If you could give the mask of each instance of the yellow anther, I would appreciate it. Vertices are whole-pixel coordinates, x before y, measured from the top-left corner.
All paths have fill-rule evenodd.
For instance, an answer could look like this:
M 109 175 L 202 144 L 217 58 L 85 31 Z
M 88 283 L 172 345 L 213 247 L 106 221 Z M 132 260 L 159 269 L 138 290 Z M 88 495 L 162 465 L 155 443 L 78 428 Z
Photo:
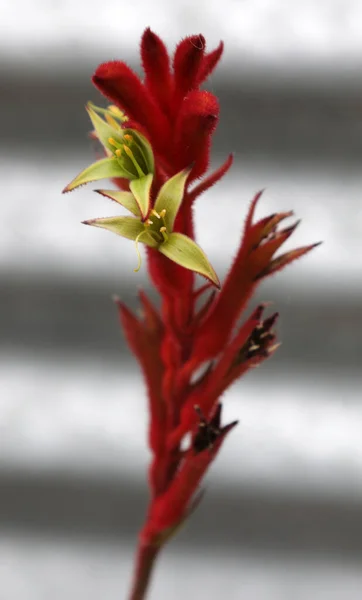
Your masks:
M 161 219 L 160 213 L 159 215 L 155 209 L 152 209 L 151 212 L 151 214 L 155 216 L 159 219 Z
M 109 144 L 115 147 L 119 146 L 118 145 L 116 141 L 115 142 L 114 138 L 111 137 L 109 138 L 108 139 Z
M 164 226 L 159 229 L 161 230 L 159 230 L 162 235 L 164 239 L 164 241 L 167 241 L 168 240 L 168 236 L 166 227 Z
M 132 162 L 136 170 L 138 177 L 140 178 L 144 176 L 144 173 L 140 167 L 132 151 L 127 145 L 123 144 L 123 149 Z
M 164 217 L 166 214 L 166 209 L 163 209 L 160 213 L 160 218 L 164 218 Z
M 148 225 L 152 225 L 153 223 L 153 221 L 149 219 L 148 218 L 145 224 Z
M 122 148 L 117 148 L 115 152 L 115 155 L 119 158 L 121 156 L 122 152 Z
M 112 116 L 107 113 L 105 115 L 106 120 L 110 126 L 116 129 L 120 130 L 120 126 L 117 122 Z
M 128 119 L 124 112 L 120 110 L 117 106 L 113 105 L 110 105 L 108 108 L 109 111 L 113 113 L 116 117 L 122 121 L 124 121 L 128 120 Z
M 256 351 L 260 349 L 260 346 L 255 344 L 253 345 L 251 345 L 248 349 L 249 353 L 251 350 L 252 352 Z
M 124 145 L 123 144 L 123 148 L 126 153 L 130 158 L 134 158 L 133 152 L 132 151 L 128 146 Z
M 128 134 L 126 134 L 122 137 L 128 142 L 132 142 L 133 139 L 132 135 Z

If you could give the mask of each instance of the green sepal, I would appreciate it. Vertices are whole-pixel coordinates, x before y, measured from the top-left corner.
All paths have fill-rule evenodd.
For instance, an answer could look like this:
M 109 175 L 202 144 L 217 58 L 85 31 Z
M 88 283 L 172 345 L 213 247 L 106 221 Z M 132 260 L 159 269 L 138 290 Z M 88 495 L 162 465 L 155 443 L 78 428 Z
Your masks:
M 115 150 L 115 146 L 109 143 L 109 138 L 113 138 L 113 139 L 121 144 L 122 142 L 122 136 L 119 131 L 115 129 L 97 114 L 90 103 L 87 103 L 86 109 L 92 122 L 94 128 L 97 134 L 97 136 L 102 145 L 113 153 Z
M 185 235 L 177 232 L 173 232 L 168 235 L 168 239 L 159 245 L 158 250 L 174 262 L 203 276 L 210 280 L 217 288 L 220 288 L 220 282 L 213 268 L 209 262 L 207 257 L 201 248 L 191 239 Z
M 136 217 L 140 217 L 141 215 L 139 206 L 132 192 L 111 190 L 99 189 L 95 191 L 103 196 L 107 197 L 121 205 L 135 215 Z
M 116 158 L 109 157 L 100 160 L 92 164 L 81 172 L 81 173 L 64 188 L 63 193 L 71 191 L 84 184 L 94 181 L 102 179 L 118 177 L 129 177 L 129 174 L 120 165 Z
M 147 217 L 150 207 L 150 194 L 153 177 L 153 173 L 149 173 L 149 174 L 145 176 L 138 179 L 134 179 L 130 182 L 129 186 L 132 193 L 133 194 L 139 208 L 139 213 L 144 221 Z
M 119 217 L 111 217 L 92 219 L 83 222 L 84 224 L 106 229 L 121 236 L 134 241 L 138 238 L 138 241 L 155 248 L 158 244 L 139 219 L 128 216 L 123 216 Z
M 173 229 L 175 220 L 183 198 L 186 181 L 191 169 L 192 168 L 187 168 L 173 176 L 164 183 L 159 192 L 155 202 L 154 209 L 158 214 L 165 210 L 164 220 L 167 231 L 172 231 Z

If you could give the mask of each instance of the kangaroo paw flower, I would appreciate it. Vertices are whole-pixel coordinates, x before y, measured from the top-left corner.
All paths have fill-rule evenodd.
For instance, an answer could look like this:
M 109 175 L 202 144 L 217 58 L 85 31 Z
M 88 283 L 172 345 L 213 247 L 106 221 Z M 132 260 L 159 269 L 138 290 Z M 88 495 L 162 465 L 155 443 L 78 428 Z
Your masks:
M 151 455 L 148 477 L 150 500 L 145 523 L 140 534 L 134 583 L 130 598 L 143 600 L 154 560 L 160 547 L 177 532 L 201 500 L 200 484 L 227 437 L 238 421 L 222 425 L 220 397 L 237 379 L 272 356 L 279 345 L 275 328 L 278 318 L 278 311 L 265 316 L 266 304 L 260 304 L 245 318 L 244 310 L 260 282 L 311 251 L 319 244 L 310 244 L 285 252 L 280 249 L 293 234 L 300 221 L 289 224 L 293 211 L 273 213 L 256 221 L 254 212 L 263 192 L 256 193 L 248 210 L 235 258 L 222 284 L 195 236 L 193 207 L 196 200 L 227 173 L 233 162 L 232 154 L 213 172 L 208 172 L 213 135 L 219 120 L 219 101 L 215 95 L 201 86 L 219 62 L 223 51 L 223 42 L 209 52 L 202 34 L 187 37 L 178 44 L 172 57 L 161 39 L 148 27 L 141 39 L 141 55 L 144 77 L 140 77 L 123 62 L 116 60 L 100 64 L 93 76 L 93 83 L 111 104 L 101 108 L 89 102 L 86 108 L 92 125 L 90 137 L 102 148 L 98 160 L 83 170 L 62 191 L 68 192 L 84 184 L 110 178 L 117 189 L 99 189 L 95 191 L 129 213 L 87 220 L 82 223 L 110 231 L 135 243 L 138 264 L 135 271 L 141 268 L 141 244 L 146 245 L 148 274 L 161 300 L 159 311 L 144 292 L 139 293 L 140 311 L 134 313 L 117 297 L 116 302 L 120 322 L 129 346 L 140 366 L 148 397 L 148 444 Z M 199 274 L 208 282 L 201 286 L 197 279 Z

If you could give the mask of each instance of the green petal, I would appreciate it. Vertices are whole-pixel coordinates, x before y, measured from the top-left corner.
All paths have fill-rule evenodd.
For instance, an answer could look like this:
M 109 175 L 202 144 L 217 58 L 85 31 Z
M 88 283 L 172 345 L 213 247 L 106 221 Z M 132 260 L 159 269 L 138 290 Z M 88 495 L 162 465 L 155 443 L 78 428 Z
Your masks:
M 148 214 L 150 206 L 150 194 L 151 186 L 153 178 L 153 174 L 151 173 L 147 175 L 138 179 L 132 180 L 129 185 L 130 189 L 134 196 L 139 208 L 139 212 L 141 213 L 142 220 L 146 218 Z
M 173 230 L 174 222 L 183 198 L 186 181 L 191 169 L 190 167 L 178 173 L 168 180 L 165 183 L 161 188 L 155 202 L 154 209 L 160 214 L 162 210 L 166 210 L 164 219 L 166 228 L 169 233 Z
M 104 158 L 94 163 L 81 172 L 75 179 L 64 188 L 63 193 L 68 192 L 73 190 L 81 185 L 94 181 L 107 178 L 122 177 L 128 177 L 128 173 L 123 170 L 116 158 Z
M 122 138 L 119 131 L 115 129 L 99 116 L 92 107 L 91 103 L 87 104 L 86 109 L 92 122 L 93 126 L 102 145 L 113 153 L 114 153 L 115 149 L 113 145 L 108 142 L 109 138 L 113 138 L 117 141 L 121 142 Z
M 201 248 L 191 239 L 183 234 L 174 232 L 174 233 L 169 234 L 168 239 L 159 246 L 159 251 L 168 257 L 172 261 L 205 277 L 211 281 L 216 287 L 220 288 L 220 282 L 213 268 L 209 262 L 207 257 Z
M 157 243 L 146 229 L 144 224 L 139 220 L 141 219 L 128 216 L 122 217 L 113 217 L 92 219 L 82 222 L 85 224 L 106 229 L 121 236 L 134 241 L 138 238 L 138 241 L 146 244 L 152 247 L 157 247 Z
M 135 216 L 140 217 L 141 215 L 139 207 L 137 202 L 134 196 L 131 192 L 124 191 L 108 190 L 101 189 L 97 190 L 94 190 L 98 193 L 113 200 L 134 214 Z

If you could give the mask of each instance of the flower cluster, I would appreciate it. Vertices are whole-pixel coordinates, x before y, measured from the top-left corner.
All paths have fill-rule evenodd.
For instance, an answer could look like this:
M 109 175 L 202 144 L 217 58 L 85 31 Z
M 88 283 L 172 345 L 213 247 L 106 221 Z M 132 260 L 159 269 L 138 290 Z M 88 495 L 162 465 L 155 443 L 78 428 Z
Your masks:
M 120 318 L 127 340 L 141 367 L 147 388 L 149 409 L 149 445 L 152 455 L 149 473 L 151 497 L 145 525 L 141 533 L 141 548 L 160 546 L 187 517 L 195 504 L 199 484 L 229 432 L 237 424 L 222 425 L 220 396 L 236 379 L 272 355 L 278 345 L 274 328 L 278 315 L 264 316 L 265 306 L 260 304 L 240 325 L 239 320 L 257 286 L 262 280 L 311 250 L 316 244 L 309 245 L 275 256 L 282 245 L 292 234 L 298 223 L 282 228 L 281 223 L 293 213 L 287 212 L 272 214 L 255 222 L 254 213 L 261 191 L 252 200 L 245 222 L 242 238 L 233 263 L 222 286 L 205 253 L 195 242 L 193 218 L 193 202 L 220 179 L 232 166 L 232 155 L 215 171 L 207 175 L 212 134 L 218 122 L 219 106 L 217 97 L 200 87 L 218 63 L 223 51 L 223 43 L 207 53 L 205 39 L 200 35 L 184 38 L 176 48 L 172 62 L 161 39 L 148 28 L 141 39 L 141 57 L 145 76 L 143 82 L 124 62 L 114 61 L 99 65 L 93 77 L 93 83 L 112 104 L 102 109 L 89 104 L 87 108 L 93 127 L 92 135 L 103 145 L 104 157 L 80 173 L 63 191 L 68 191 L 88 182 L 110 177 L 118 189 L 97 191 L 129 210 L 132 215 L 89 220 L 85 223 L 110 230 L 136 242 L 147 246 L 147 264 L 151 278 L 161 297 L 161 311 L 156 310 L 145 293 L 141 292 L 142 317 L 135 316 L 121 301 L 117 300 Z M 196 288 L 197 274 L 207 278 L 206 284 Z M 195 382 L 195 372 L 206 363 L 203 374 Z M 188 449 L 180 449 L 186 434 L 190 437 Z

